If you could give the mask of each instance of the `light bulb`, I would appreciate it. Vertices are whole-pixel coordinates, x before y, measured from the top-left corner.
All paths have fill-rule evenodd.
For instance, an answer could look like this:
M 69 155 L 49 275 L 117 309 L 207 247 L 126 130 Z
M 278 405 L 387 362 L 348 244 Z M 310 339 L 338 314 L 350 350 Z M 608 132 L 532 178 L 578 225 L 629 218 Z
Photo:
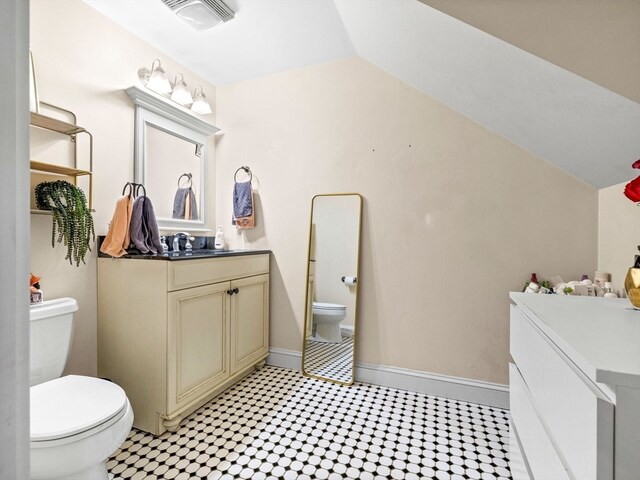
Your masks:
M 212 113 L 211 107 L 203 91 L 202 86 L 199 85 L 194 92 L 194 98 L 193 103 L 191 106 L 191 110 L 197 113 L 202 114 L 208 114 Z M 200 92 L 198 92 L 198 87 L 200 87 Z
M 183 78 L 183 74 L 177 74 L 176 77 L 172 93 L 171 94 L 171 100 L 181 105 L 186 106 L 191 105 L 194 101 L 192 96 Z M 178 82 L 178 77 L 179 75 L 181 78 Z
M 155 59 L 152 64 L 152 68 L 150 73 L 147 71 L 144 72 L 147 80 L 146 87 L 160 94 L 164 95 L 169 94 L 172 90 L 171 85 L 164 70 L 161 66 L 159 59 Z M 155 65 L 156 61 L 158 63 L 156 67 Z

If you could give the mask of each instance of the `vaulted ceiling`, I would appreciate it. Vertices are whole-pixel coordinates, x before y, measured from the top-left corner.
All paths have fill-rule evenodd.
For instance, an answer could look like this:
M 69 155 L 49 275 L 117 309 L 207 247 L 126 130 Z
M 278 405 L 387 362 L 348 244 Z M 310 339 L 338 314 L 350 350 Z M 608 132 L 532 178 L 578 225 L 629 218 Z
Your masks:
M 468 24 L 483 23 L 478 16 L 467 14 L 464 22 L 416 0 L 226 0 L 227 4 L 237 12 L 234 20 L 203 32 L 197 32 L 185 24 L 158 0 L 84 0 L 90 5 L 214 84 L 226 84 L 329 61 L 355 54 L 560 168 L 598 188 L 625 181 L 634 175 L 629 165 L 640 157 L 640 104 L 633 101 L 635 82 L 609 82 L 604 76 L 596 78 L 577 67 L 564 65 L 556 58 L 542 58 L 533 54 L 532 39 L 519 47 L 511 43 L 503 31 L 494 36 Z M 477 3 L 489 4 L 504 0 L 473 0 Z M 439 0 L 421 0 L 435 5 Z

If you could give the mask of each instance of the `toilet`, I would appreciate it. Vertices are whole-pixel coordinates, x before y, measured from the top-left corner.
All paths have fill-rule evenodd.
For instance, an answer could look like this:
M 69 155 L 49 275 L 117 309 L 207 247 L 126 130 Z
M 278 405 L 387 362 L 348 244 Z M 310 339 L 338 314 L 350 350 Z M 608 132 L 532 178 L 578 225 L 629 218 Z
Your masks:
M 346 306 L 338 304 L 318 302 L 313 302 L 312 306 L 313 322 L 313 339 L 320 342 L 335 343 L 340 343 L 342 339 L 340 324 L 346 316 Z
M 92 377 L 72 375 L 61 377 L 70 348 L 74 315 L 78 308 L 77 300 L 70 298 L 59 298 L 30 307 L 30 435 L 31 479 L 65 480 L 108 480 L 106 461 L 127 438 L 133 423 L 133 412 L 124 390 L 112 382 Z

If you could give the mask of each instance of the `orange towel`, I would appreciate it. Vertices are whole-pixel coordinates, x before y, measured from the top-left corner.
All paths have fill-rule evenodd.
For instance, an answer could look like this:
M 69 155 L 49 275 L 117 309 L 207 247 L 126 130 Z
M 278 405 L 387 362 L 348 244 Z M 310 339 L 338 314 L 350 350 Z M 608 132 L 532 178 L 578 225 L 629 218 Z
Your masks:
M 237 229 L 251 229 L 255 227 L 255 203 L 253 193 L 251 193 L 252 205 L 252 210 L 250 216 L 246 217 L 235 218 L 235 225 Z
M 133 202 L 130 196 L 124 196 L 118 199 L 113 217 L 106 237 L 101 246 L 100 251 L 114 257 L 120 257 L 126 254 L 130 243 L 130 237 L 129 230 L 132 213 Z

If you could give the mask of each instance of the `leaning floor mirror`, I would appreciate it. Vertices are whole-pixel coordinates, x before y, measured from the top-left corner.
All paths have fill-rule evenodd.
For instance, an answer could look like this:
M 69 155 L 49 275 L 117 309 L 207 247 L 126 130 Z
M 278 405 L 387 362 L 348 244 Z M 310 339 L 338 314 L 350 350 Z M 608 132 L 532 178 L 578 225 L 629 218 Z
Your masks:
M 346 385 L 354 384 L 354 374 L 357 309 L 357 294 L 360 281 L 358 274 L 362 204 L 362 197 L 358 194 L 325 194 L 313 196 L 312 202 L 307 263 L 304 336 L 303 345 L 303 375 Z

